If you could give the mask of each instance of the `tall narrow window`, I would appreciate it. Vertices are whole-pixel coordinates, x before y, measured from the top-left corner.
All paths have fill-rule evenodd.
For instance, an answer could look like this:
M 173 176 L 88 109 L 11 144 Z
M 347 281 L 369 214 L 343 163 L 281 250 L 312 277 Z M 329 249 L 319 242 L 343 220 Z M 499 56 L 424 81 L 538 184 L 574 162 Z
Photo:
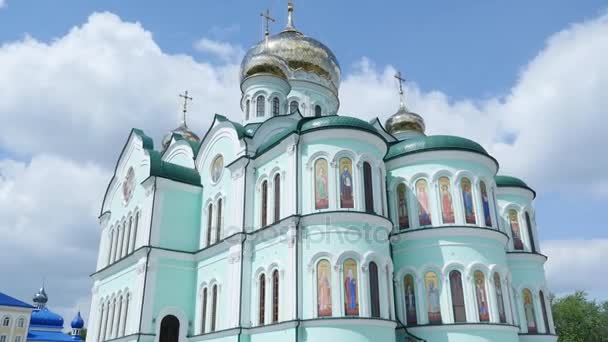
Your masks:
M 201 332 L 202 334 L 206 332 L 205 329 L 206 329 L 207 309 L 207 288 L 203 288 L 202 301 L 202 308 Z
M 258 297 L 259 295 L 258 310 L 258 324 L 260 325 L 264 325 L 265 321 L 265 295 L 266 279 L 264 274 L 261 274 L 259 278 L 259 292 Z
M 440 302 L 440 297 L 439 278 L 435 272 L 427 272 L 424 277 L 424 281 L 426 290 L 427 307 L 428 319 L 430 324 L 441 324 L 442 320 Z
M 328 260 L 320 260 L 317 265 L 317 311 L 318 317 L 332 316 L 331 286 L 331 266 Z
M 545 330 L 545 334 L 551 334 L 549 326 L 548 315 L 547 313 L 545 299 L 542 289 L 539 293 L 540 302 L 543 318 Z
M 268 183 L 265 179 L 262 183 L 261 188 L 261 193 L 262 191 L 261 198 L 261 226 L 264 227 L 267 225 L 268 193 Z
M 428 192 L 428 185 L 426 180 L 422 179 L 416 182 L 416 195 L 418 203 L 418 218 L 420 226 L 427 226 L 432 224 L 430 210 Z
M 498 309 L 499 319 L 501 323 L 506 323 L 506 318 L 504 298 L 503 293 L 501 281 L 499 273 L 494 273 L 493 279 L 495 290 L 498 307 Z
M 217 203 L 217 208 L 216 227 L 216 231 L 215 242 L 217 242 L 221 239 L 222 229 L 223 200 L 220 198 Z
M 442 211 L 442 218 L 443 224 L 455 224 L 455 217 L 453 208 L 453 204 L 451 191 L 451 187 L 449 178 L 445 177 L 441 177 L 438 182 L 439 186 L 441 207 Z
M 276 97 L 273 98 L 272 107 L 272 115 L 274 116 L 278 116 L 279 114 L 280 103 L 278 98 Z
M 294 112 L 298 111 L 299 107 L 299 103 L 296 101 L 291 101 L 290 104 L 290 113 L 294 113 Z
M 486 227 L 492 227 L 492 220 L 490 211 L 489 198 L 487 191 L 486 185 L 483 181 L 481 182 L 480 183 L 480 190 L 482 202 L 484 216 L 485 224 Z
M 327 209 L 329 205 L 328 194 L 328 165 L 327 160 L 323 159 L 318 159 L 314 165 L 314 173 L 315 195 L 315 209 Z
M 528 212 L 525 212 L 525 217 L 528 234 L 528 238 L 530 242 L 530 248 L 532 252 L 536 252 L 536 250 L 534 240 L 533 230 L 531 221 L 530 216 Z
M 380 308 L 379 287 L 378 274 L 378 270 L 377 266 L 375 262 L 369 262 L 369 286 L 370 290 L 371 310 L 371 316 L 376 318 L 380 318 Z
M 471 181 L 467 178 L 463 178 L 461 181 L 461 188 L 464 207 L 465 219 L 466 224 L 476 224 L 476 220 L 474 206 L 473 201 Z
M 18 322 L 17 326 L 21 328 L 23 328 L 25 324 L 25 322 L 24 318 L 20 318 L 18 321 Z
M 523 250 L 523 243 L 521 238 L 521 234 L 518 216 L 518 214 L 516 210 L 511 209 L 510 211 L 509 209 L 508 217 L 510 224 L 512 236 L 514 249 L 517 250 Z
M 125 251 L 125 255 L 127 255 L 131 253 L 130 243 L 132 227 L 133 223 L 133 218 L 131 215 L 129 218 L 129 221 L 126 232 L 125 233 L 125 239 L 126 241 L 124 247 Z
M 212 220 L 213 208 L 212 204 L 209 204 L 207 212 L 207 227 L 206 246 L 208 246 L 211 244 L 212 226 Z
M 131 247 L 132 252 L 135 248 L 136 240 L 137 236 L 138 226 L 140 217 L 140 213 L 138 210 L 135 215 L 135 219 L 133 228 L 131 246 Z
M 357 262 L 352 259 L 346 259 L 343 264 L 343 276 L 344 292 L 344 296 L 345 316 L 359 316 L 358 288 L 358 281 Z
M 373 213 L 374 211 L 373 195 L 372 174 L 372 170 L 371 166 L 368 162 L 364 162 L 363 165 L 364 186 L 365 202 L 365 211 L 368 213 Z
M 272 321 L 273 323 L 278 322 L 279 318 L 279 274 L 278 270 L 274 270 L 272 274 Z
M 406 275 L 403 282 L 404 286 L 404 290 L 406 311 L 406 320 L 408 325 L 417 325 L 416 297 L 415 290 L 415 284 L 414 279 L 412 275 Z
M 212 303 L 211 322 L 210 331 L 212 332 L 216 330 L 217 311 L 218 291 L 218 286 L 214 285 L 212 289 Z
M 247 100 L 246 103 L 246 107 L 245 112 L 246 120 L 249 120 L 250 110 L 250 100 Z
M 340 175 L 339 183 L 340 185 L 340 208 L 354 208 L 353 186 L 352 167 L 352 160 L 349 158 L 343 157 L 345 158 L 340 158 L 338 163 Z
M 531 291 L 527 289 L 524 289 L 522 294 L 523 300 L 524 311 L 525 317 L 527 324 L 528 333 L 532 334 L 536 334 L 538 332 L 536 320 L 534 307 L 533 298 Z
M 261 95 L 257 97 L 256 102 L 256 116 L 259 117 L 263 117 L 265 113 L 265 97 Z
M 322 109 L 320 105 L 316 105 L 315 108 L 315 116 L 318 117 L 322 116 Z
M 10 317 L 6 316 L 3 319 L 2 325 L 6 327 L 8 327 L 10 324 Z
M 487 298 L 487 294 L 485 282 L 485 278 L 484 274 L 480 271 L 474 271 L 474 280 L 475 292 L 478 310 L 479 318 L 480 322 L 488 322 L 490 318 L 489 317 L 489 307 Z
M 461 273 L 455 270 L 450 272 L 449 276 L 450 280 L 450 285 L 452 304 L 454 319 L 454 323 L 466 322 L 466 313 L 464 299 L 464 294 L 463 290 Z
M 121 336 L 125 336 L 127 331 L 127 325 L 129 314 L 130 297 L 131 297 L 130 293 L 125 293 L 124 310 L 124 314 L 122 327 Z
M 280 205 L 281 197 L 280 199 L 281 190 L 280 173 L 277 173 L 274 178 L 274 222 L 278 222 L 280 219 L 280 211 L 281 207 Z
M 409 222 L 409 216 L 407 202 L 407 195 L 406 186 L 403 182 L 397 186 L 397 207 L 398 219 L 399 229 L 407 229 L 410 227 Z

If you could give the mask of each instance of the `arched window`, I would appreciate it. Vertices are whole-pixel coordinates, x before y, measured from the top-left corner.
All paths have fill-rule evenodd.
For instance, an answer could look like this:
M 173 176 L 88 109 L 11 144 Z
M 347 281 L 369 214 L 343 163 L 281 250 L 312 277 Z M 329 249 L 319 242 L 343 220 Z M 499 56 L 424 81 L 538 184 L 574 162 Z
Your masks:
M 267 225 L 268 199 L 268 184 L 267 180 L 264 180 L 261 185 L 261 217 L 261 226 L 264 227 Z
M 439 186 L 440 196 L 440 200 L 442 212 L 442 220 L 443 224 L 455 224 L 455 217 L 453 207 L 453 202 L 452 198 L 451 187 L 449 178 L 445 177 L 441 177 L 438 182 Z
M 416 193 L 418 204 L 418 210 L 419 226 L 427 226 L 432 224 L 431 217 L 429 202 L 428 191 L 428 185 L 426 180 L 422 179 L 416 182 Z
M 430 324 L 441 324 L 442 322 L 440 302 L 440 297 L 439 278 L 435 272 L 427 272 L 424 278 L 426 291 L 427 307 L 428 319 Z
M 409 222 L 409 216 L 407 202 L 407 195 L 406 186 L 403 182 L 397 186 L 397 207 L 398 219 L 399 229 L 406 229 L 410 227 Z
M 264 325 L 265 321 L 265 295 L 266 279 L 264 274 L 259 275 L 259 292 L 258 297 L 259 295 L 258 308 L 258 324 L 260 325 Z
M 280 203 L 281 199 L 280 196 L 281 190 L 280 177 L 280 173 L 277 173 L 274 178 L 274 222 L 278 222 L 280 219 Z
M 406 275 L 403 280 L 404 288 L 405 303 L 406 315 L 406 321 L 408 325 L 416 325 L 417 321 L 416 300 L 415 283 L 414 279 L 412 275 Z
M 279 274 L 278 270 L 274 270 L 272 274 L 272 321 L 273 323 L 278 322 L 279 318 Z
M 221 198 L 219 198 L 217 203 L 217 207 L 216 226 L 216 232 L 215 241 L 217 242 L 221 239 L 222 229 L 223 202 Z
M 368 162 L 364 162 L 363 165 L 364 190 L 365 202 L 365 211 L 368 213 L 374 213 L 373 193 L 372 172 L 371 166 Z
M 489 309 L 488 300 L 485 282 L 485 278 L 484 274 L 480 271 L 474 271 L 474 282 L 476 299 L 479 317 L 480 322 L 488 322 L 490 318 L 489 317 Z
M 332 315 L 331 285 L 331 266 L 328 260 L 320 260 L 317 265 L 317 313 L 318 317 L 324 317 Z
M 481 181 L 480 184 L 480 190 L 482 202 L 484 216 L 485 224 L 486 227 L 492 227 L 492 220 L 490 211 L 489 198 L 485 182 Z
M 135 215 L 135 219 L 132 233 L 131 246 L 131 250 L 134 251 L 136 242 L 138 227 L 140 215 L 140 214 L 139 210 Z
M 512 236 L 514 249 L 517 250 L 523 250 L 523 243 L 521 237 L 520 226 L 518 216 L 518 214 L 516 210 L 511 209 L 510 211 L 509 209 L 508 217 L 510 224 Z
M 212 226 L 212 222 L 213 206 L 211 203 L 208 205 L 207 216 L 207 227 L 206 246 L 208 246 L 211 244 Z
M 126 334 L 127 318 L 128 318 L 130 299 L 131 295 L 129 293 L 125 293 L 124 298 L 124 312 L 123 321 L 121 327 L 122 328 L 121 332 L 121 336 L 125 336 Z
M 340 183 L 340 208 L 354 208 L 354 201 L 352 164 L 352 160 L 349 158 L 343 157 L 345 158 L 340 158 L 338 164 L 340 176 L 339 185 Z
M 124 222 L 119 226 L 118 231 L 117 246 L 116 259 L 116 260 L 120 260 L 122 258 L 123 246 L 123 242 L 125 227 L 125 222 Z
M 6 316 L 3 318 L 2 325 L 5 326 L 9 326 L 10 324 L 10 317 Z
M 247 100 L 246 103 L 246 107 L 245 112 L 246 120 L 249 120 L 250 110 L 250 100 Z
M 466 224 L 476 224 L 476 220 L 474 206 L 473 201 L 471 181 L 467 178 L 463 178 L 461 181 L 461 188 L 464 207 L 465 219 Z
M 179 338 L 179 328 L 180 324 L 178 319 L 172 315 L 167 315 L 161 320 L 160 335 L 159 342 L 178 342 Z
M 527 226 L 528 236 L 530 243 L 530 247 L 532 252 L 536 252 L 536 247 L 535 247 L 533 231 L 532 225 L 529 213 L 526 210 L 525 215 L 526 224 Z
M 316 105 L 315 108 L 315 116 L 318 117 L 322 116 L 322 109 L 320 105 Z
M 24 327 L 25 323 L 25 319 L 23 318 L 19 318 L 17 326 L 21 328 Z
M 259 117 L 263 117 L 265 113 L 265 98 L 263 95 L 259 95 L 256 100 L 256 116 Z
M 506 323 L 506 318 L 504 298 L 503 293 L 501 281 L 499 273 L 494 273 L 493 279 L 498 308 L 499 319 L 501 323 Z
M 450 272 L 449 277 L 450 281 L 450 285 L 452 304 L 454 319 L 454 323 L 466 322 L 466 312 L 465 307 L 464 296 L 461 273 L 456 270 Z
M 527 325 L 528 333 L 531 334 L 535 334 L 538 332 L 536 320 L 535 315 L 535 311 L 534 307 L 533 298 L 531 291 L 525 288 L 522 293 L 524 312 Z
M 203 288 L 202 301 L 202 306 L 201 311 L 202 309 L 201 329 L 201 334 L 206 332 L 205 331 L 206 326 L 207 310 L 207 288 Z
M 345 316 L 359 316 L 358 288 L 358 281 L 357 262 L 352 259 L 346 259 L 343 264 L 343 276 L 344 292 L 344 296 Z
M 299 103 L 296 101 L 291 101 L 290 104 L 290 113 L 292 113 L 296 112 L 299 108 Z
M 122 319 L 123 299 L 122 294 L 121 296 L 117 298 L 117 307 L 116 311 L 115 316 L 117 316 L 116 323 L 114 328 L 115 330 L 114 337 L 120 337 L 120 327 Z
M 540 302 L 543 318 L 545 330 L 545 334 L 550 334 L 550 330 L 549 326 L 548 315 L 547 313 L 545 299 L 542 289 L 539 293 Z
M 211 324 L 210 331 L 212 332 L 216 330 L 217 311 L 218 291 L 218 286 L 214 285 L 212 289 L 212 303 L 211 320 Z
M 278 98 L 276 97 L 273 98 L 272 107 L 272 115 L 274 116 L 278 116 L 279 114 L 280 103 Z
M 315 199 L 315 209 L 327 209 L 329 205 L 328 194 L 328 165 L 327 160 L 323 159 L 318 159 L 315 163 L 314 169 Z
M 380 302 L 379 289 L 378 272 L 378 268 L 375 262 L 369 262 L 369 286 L 370 290 L 371 312 L 371 316 L 378 318 L 380 317 Z

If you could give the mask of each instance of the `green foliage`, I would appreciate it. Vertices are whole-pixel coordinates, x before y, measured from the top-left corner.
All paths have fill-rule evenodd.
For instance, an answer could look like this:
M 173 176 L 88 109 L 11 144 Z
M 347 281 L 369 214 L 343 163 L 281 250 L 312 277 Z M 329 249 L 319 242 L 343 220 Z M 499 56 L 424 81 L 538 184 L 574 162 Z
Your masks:
M 575 293 L 552 301 L 552 307 L 555 326 L 560 342 L 603 342 L 608 341 L 608 301 L 600 304 L 593 300 L 588 300 L 586 292 L 579 291 Z

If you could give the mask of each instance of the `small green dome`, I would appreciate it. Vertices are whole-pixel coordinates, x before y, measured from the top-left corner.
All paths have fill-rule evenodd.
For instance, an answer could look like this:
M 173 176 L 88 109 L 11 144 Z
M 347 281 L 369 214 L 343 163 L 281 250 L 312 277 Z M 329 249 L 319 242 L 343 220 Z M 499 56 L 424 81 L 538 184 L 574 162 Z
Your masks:
M 522 188 L 530 191 L 534 194 L 534 198 L 536 196 L 536 192 L 531 188 L 522 180 L 518 178 L 510 176 L 501 175 L 497 175 L 496 177 L 495 175 L 495 181 L 498 187 L 511 187 Z
M 354 117 L 344 116 L 332 115 L 330 116 L 318 117 L 313 119 L 304 121 L 301 127 L 301 132 L 318 129 L 331 128 L 329 127 L 338 128 L 342 127 L 349 128 L 353 128 L 365 130 L 375 134 L 379 134 L 377 130 L 373 126 L 367 122 Z
M 457 150 L 468 151 L 482 154 L 491 158 L 485 149 L 479 144 L 471 140 L 462 137 L 441 135 L 434 136 L 420 136 L 405 140 L 392 145 L 384 160 L 389 160 L 400 156 L 427 151 L 442 150 Z

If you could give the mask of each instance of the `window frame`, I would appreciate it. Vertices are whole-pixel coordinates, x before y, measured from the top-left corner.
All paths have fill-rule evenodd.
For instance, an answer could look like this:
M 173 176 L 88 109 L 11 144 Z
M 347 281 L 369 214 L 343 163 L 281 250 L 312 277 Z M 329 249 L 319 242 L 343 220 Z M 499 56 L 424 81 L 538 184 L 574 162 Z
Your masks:
M 256 98 L 256 118 L 263 117 L 265 116 L 265 112 L 266 108 L 265 107 L 265 103 L 266 99 L 264 95 L 258 95 Z

